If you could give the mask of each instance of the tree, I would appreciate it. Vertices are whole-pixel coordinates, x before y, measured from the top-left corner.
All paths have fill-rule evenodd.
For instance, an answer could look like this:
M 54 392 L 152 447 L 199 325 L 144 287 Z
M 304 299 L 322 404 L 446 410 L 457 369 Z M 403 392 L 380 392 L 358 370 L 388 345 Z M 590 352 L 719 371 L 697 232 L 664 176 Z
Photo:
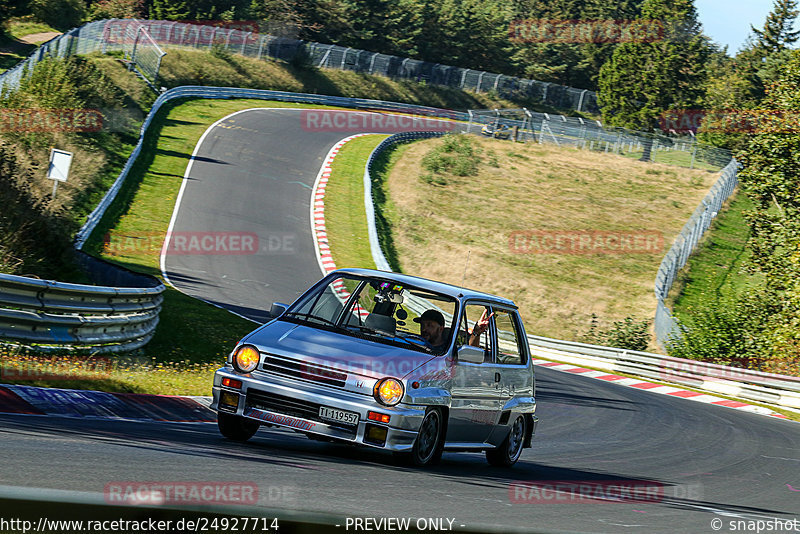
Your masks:
M 800 94 L 796 91 L 800 81 L 800 51 L 792 51 L 790 59 L 780 71 L 779 79 L 768 91 L 762 106 L 767 112 L 762 117 L 758 132 L 751 136 L 750 145 L 736 157 L 745 166 L 739 175 L 743 192 L 755 203 L 755 209 L 746 214 L 752 235 L 747 245 L 749 255 L 748 270 L 753 275 L 748 282 L 748 289 L 736 296 L 732 302 L 710 301 L 707 310 L 698 314 L 683 339 L 670 353 L 690 357 L 707 355 L 710 349 L 716 355 L 726 354 L 730 357 L 746 357 L 765 371 L 800 373 L 800 127 L 796 118 L 800 112 Z
M 800 31 L 792 31 L 793 24 L 795 20 L 800 13 L 797 8 L 797 0 L 775 0 L 774 7 L 768 16 L 763 29 L 759 30 L 752 26 L 751 29 L 756 37 L 756 43 L 759 49 L 763 51 L 765 56 L 786 49 L 800 38 Z
M 85 4 L 83 0 L 32 0 L 29 4 L 30 9 L 34 17 L 38 20 L 46 23 L 56 28 L 64 30 L 79 26 L 82 22 L 87 13 Z
M 601 68 L 599 79 L 600 100 L 604 121 L 613 125 L 649 130 L 653 128 L 662 112 L 669 109 L 696 108 L 701 104 L 706 76 L 706 66 L 713 49 L 709 39 L 702 34 L 692 0 L 645 0 L 642 6 L 642 19 L 649 21 L 658 20 L 664 23 L 664 38 L 653 42 L 626 42 L 617 46 L 611 57 Z

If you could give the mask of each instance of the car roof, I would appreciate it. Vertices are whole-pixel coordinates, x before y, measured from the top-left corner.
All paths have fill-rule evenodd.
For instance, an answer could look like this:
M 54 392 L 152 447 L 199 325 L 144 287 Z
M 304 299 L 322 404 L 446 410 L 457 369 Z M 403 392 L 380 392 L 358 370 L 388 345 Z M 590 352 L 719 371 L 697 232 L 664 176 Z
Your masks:
M 405 285 L 410 285 L 422 289 L 439 293 L 456 298 L 465 299 L 477 299 L 497 302 L 516 309 L 517 307 L 512 300 L 487 293 L 456 286 L 419 277 L 399 273 L 376 270 L 372 269 L 354 268 L 341 268 L 328 274 L 349 274 L 366 277 L 375 277 L 398 282 Z

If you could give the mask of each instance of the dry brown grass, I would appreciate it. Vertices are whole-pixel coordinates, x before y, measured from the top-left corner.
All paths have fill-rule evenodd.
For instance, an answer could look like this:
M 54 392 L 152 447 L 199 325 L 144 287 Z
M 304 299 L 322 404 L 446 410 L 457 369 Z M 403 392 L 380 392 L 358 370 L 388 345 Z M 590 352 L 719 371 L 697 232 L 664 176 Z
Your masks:
M 624 157 L 545 145 L 513 143 L 482 138 L 472 138 L 482 158 L 477 177 L 445 176 L 446 185 L 434 185 L 423 179 L 422 156 L 443 142 L 440 138 L 407 145 L 389 174 L 387 210 L 402 271 L 460 285 L 469 250 L 470 257 L 466 272 L 465 286 L 510 297 L 520 306 L 529 334 L 577 340 L 588 331 L 592 313 L 599 315 L 601 328 L 629 316 L 639 319 L 653 318 L 656 303 L 652 287 L 659 264 L 671 243 L 717 177 L 714 173 L 632 161 Z M 622 232 L 660 231 L 664 245 L 655 253 L 572 254 L 560 253 L 521 254 L 512 252 L 508 237 L 515 231 L 595 231 Z M 497 167 L 489 164 L 495 154 Z

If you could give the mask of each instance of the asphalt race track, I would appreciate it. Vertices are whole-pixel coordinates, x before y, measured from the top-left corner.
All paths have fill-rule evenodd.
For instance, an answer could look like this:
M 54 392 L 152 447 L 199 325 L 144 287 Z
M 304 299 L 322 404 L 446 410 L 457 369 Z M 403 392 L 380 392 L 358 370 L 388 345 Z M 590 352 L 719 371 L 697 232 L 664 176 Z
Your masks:
M 445 517 L 478 532 L 483 525 L 526 528 L 537 531 L 614 532 L 711 532 L 711 520 L 800 519 L 800 424 L 640 391 L 541 368 L 538 377 L 540 427 L 533 446 L 512 469 L 490 468 L 481 454 L 447 453 L 438 467 L 422 470 L 398 466 L 389 454 L 313 441 L 289 430 L 262 429 L 248 444 L 231 443 L 220 436 L 214 424 L 151 423 L 0 414 L 0 437 L 4 458 L 14 458 L 0 467 L 2 485 L 64 489 L 102 494 L 106 484 L 133 481 L 252 481 L 258 485 L 261 507 L 329 512 L 343 516 Z M 513 484 L 532 482 L 609 482 L 660 488 L 652 502 L 614 502 L 594 504 L 566 500 L 552 504 L 530 502 L 530 492 L 516 493 Z
M 251 481 L 258 485 L 260 506 L 284 510 L 326 512 L 340 516 L 454 518 L 453 526 L 479 531 L 518 528 L 540 532 L 731 532 L 730 521 L 800 519 L 800 424 L 648 392 L 542 368 L 536 369 L 540 424 L 533 445 L 513 469 L 491 468 L 480 454 L 446 453 L 440 466 L 419 470 L 400 465 L 387 453 L 313 441 L 292 431 L 263 428 L 245 445 L 222 439 L 213 423 L 167 423 L 0 414 L 0 443 L 5 461 L 0 465 L 0 486 L 60 489 L 101 495 L 108 483 L 132 481 Z M 295 110 L 252 110 L 226 120 L 209 132 L 198 151 L 180 205 L 173 233 L 222 232 L 258 236 L 258 253 L 233 255 L 169 254 L 165 261 L 170 280 L 181 290 L 260 321 L 272 300 L 288 302 L 322 275 L 314 254 L 309 218 L 310 188 L 330 147 L 349 133 L 303 131 Z M 592 502 L 529 489 L 534 482 L 543 486 L 571 484 L 589 487 L 646 487 L 648 494 L 641 501 Z

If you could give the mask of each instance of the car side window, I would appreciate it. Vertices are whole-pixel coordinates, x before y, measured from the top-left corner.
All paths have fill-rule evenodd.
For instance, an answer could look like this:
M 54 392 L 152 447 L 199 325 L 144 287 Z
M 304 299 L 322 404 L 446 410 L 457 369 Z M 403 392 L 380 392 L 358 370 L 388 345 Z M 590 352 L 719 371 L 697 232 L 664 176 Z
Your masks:
M 494 319 L 497 331 L 498 347 L 498 363 L 509 365 L 521 365 L 525 363 L 526 354 L 521 344 L 520 333 L 514 313 L 501 310 L 495 310 Z
M 465 310 L 459 327 L 457 345 L 465 345 L 470 344 L 470 339 L 472 339 L 474 326 L 484 315 L 488 316 L 492 313 L 490 307 L 482 305 L 470 304 L 465 306 Z M 473 345 L 483 349 L 484 351 L 484 363 L 492 362 L 493 358 L 491 330 L 489 329 L 477 336 L 477 341 L 473 341 Z

